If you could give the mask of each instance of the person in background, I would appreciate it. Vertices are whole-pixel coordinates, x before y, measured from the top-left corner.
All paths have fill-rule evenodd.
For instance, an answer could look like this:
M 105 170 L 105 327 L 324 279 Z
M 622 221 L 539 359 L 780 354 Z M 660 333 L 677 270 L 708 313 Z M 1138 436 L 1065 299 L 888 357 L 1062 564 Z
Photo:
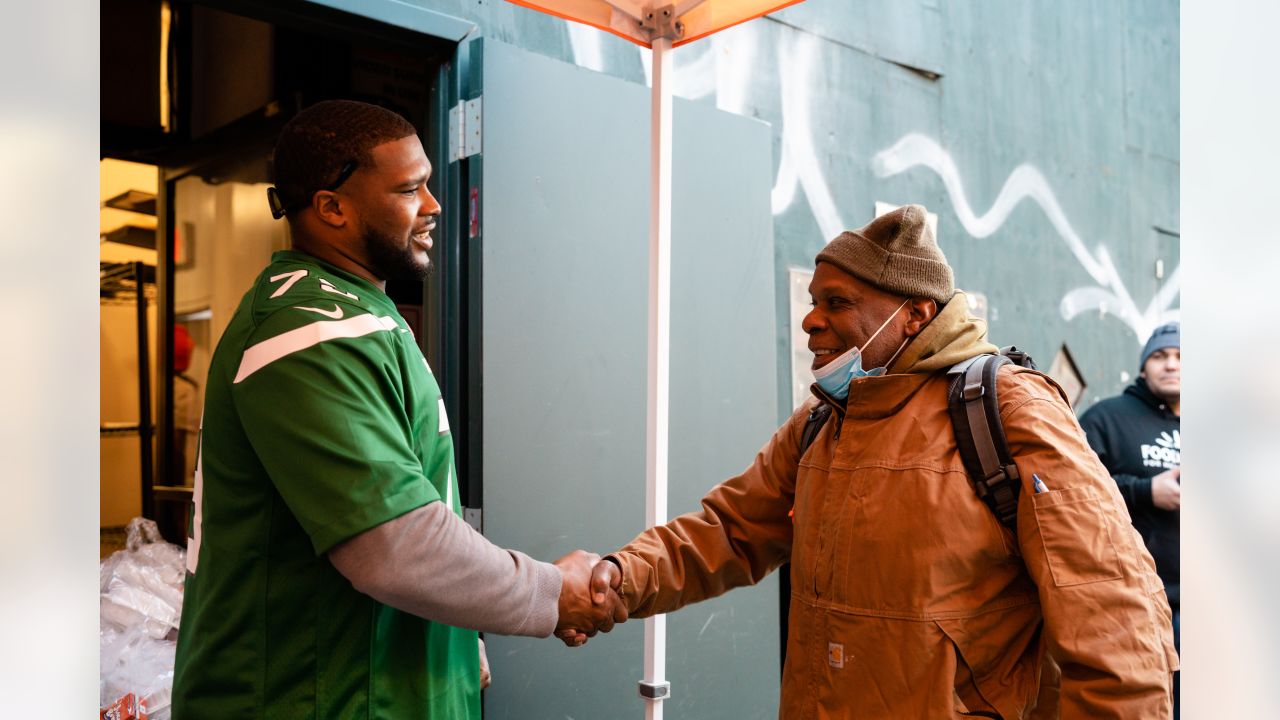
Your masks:
M 1134 526 L 1141 535 L 1155 562 L 1172 610 L 1175 645 L 1180 648 L 1179 626 L 1180 534 L 1180 324 L 1172 321 L 1156 329 L 1146 343 L 1140 356 L 1138 378 L 1119 395 L 1100 401 L 1084 413 L 1080 421 L 1090 445 L 1111 475 L 1123 496 Z M 1178 714 L 1178 682 L 1175 674 L 1175 719 Z

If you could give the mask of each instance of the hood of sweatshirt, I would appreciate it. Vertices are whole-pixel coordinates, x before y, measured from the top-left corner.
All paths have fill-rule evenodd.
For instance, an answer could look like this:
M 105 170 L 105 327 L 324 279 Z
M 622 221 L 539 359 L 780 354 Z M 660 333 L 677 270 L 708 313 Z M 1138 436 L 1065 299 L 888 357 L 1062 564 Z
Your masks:
M 953 297 L 938 314 L 906 347 L 903 352 L 888 370 L 890 374 L 905 373 L 928 374 L 947 369 L 959 362 L 983 353 L 997 353 L 999 348 L 987 340 L 987 322 L 971 314 L 967 296 L 958 290 Z

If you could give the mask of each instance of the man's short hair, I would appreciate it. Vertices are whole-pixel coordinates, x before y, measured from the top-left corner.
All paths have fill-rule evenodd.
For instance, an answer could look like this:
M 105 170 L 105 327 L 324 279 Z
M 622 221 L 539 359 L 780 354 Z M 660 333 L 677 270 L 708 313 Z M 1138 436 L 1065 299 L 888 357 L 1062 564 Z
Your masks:
M 285 125 L 277 141 L 273 155 L 273 181 L 286 214 L 291 214 L 307 207 L 316 192 L 337 184 L 345 168 L 348 175 L 356 168 L 372 166 L 371 150 L 381 144 L 418 134 L 414 126 L 397 113 L 372 104 L 347 100 L 327 100 L 308 107 L 300 112 Z

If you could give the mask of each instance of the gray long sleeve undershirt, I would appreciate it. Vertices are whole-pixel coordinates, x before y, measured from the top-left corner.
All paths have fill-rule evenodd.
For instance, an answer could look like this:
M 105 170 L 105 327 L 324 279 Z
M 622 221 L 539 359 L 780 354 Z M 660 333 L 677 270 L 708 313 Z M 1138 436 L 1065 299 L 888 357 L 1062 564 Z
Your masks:
M 430 620 L 454 626 L 507 635 L 546 637 L 554 631 L 563 576 L 556 566 L 492 544 L 439 502 L 433 502 L 371 529 L 334 547 L 328 554 L 333 565 L 359 591 L 384 604 Z

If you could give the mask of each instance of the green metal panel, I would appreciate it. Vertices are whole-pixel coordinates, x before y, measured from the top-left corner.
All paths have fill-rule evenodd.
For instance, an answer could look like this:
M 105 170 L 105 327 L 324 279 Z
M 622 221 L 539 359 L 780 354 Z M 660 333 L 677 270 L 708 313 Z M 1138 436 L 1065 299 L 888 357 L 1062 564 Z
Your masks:
M 717 111 L 713 107 L 677 100 L 674 109 L 672 354 L 669 511 L 672 516 L 700 509 L 699 501 L 712 486 L 746 469 L 777 426 L 768 400 L 775 395 L 776 360 L 772 292 L 774 270 L 772 224 L 766 203 L 771 183 L 770 128 L 763 123 Z M 675 720 L 762 720 L 776 718 L 779 689 L 778 579 L 775 574 L 757 586 L 679 610 L 668 618 L 668 674 L 675 696 L 666 702 L 665 717 Z
M 647 313 L 648 89 L 486 39 L 484 44 L 483 325 L 485 532 L 494 541 L 549 561 L 579 546 L 607 553 L 643 528 Z M 680 101 L 674 112 L 672 352 L 670 513 L 696 510 L 698 499 L 714 484 L 741 471 L 774 430 L 775 333 L 772 307 L 773 247 L 768 202 L 770 166 L 768 125 Z M 669 620 L 668 671 L 674 690 L 666 710 L 671 718 L 766 718 L 776 716 L 778 685 L 777 588 L 772 577 L 764 584 L 677 612 Z M 626 717 L 643 713 L 636 691 L 643 653 L 642 624 L 634 621 L 573 651 L 552 640 L 492 637 L 488 640 L 495 681 L 486 695 L 487 718 Z

